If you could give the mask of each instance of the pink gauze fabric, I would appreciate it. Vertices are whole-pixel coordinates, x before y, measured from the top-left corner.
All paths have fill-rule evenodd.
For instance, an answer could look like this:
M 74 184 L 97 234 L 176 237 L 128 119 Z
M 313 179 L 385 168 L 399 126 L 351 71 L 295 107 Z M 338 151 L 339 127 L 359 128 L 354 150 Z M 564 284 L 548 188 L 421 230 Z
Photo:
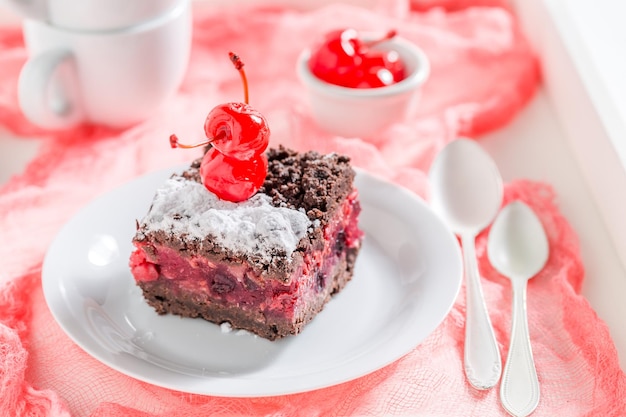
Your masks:
M 465 299 L 460 295 L 450 314 L 432 335 L 405 357 L 371 374 L 343 384 L 311 392 L 265 398 L 225 398 L 185 394 L 137 381 L 105 366 L 78 348 L 57 325 L 44 301 L 40 284 L 42 259 L 57 231 L 82 205 L 142 173 L 192 160 L 198 153 L 169 149 L 167 139 L 172 132 L 189 142 L 203 137 L 202 126 L 208 111 L 217 103 L 242 100 L 240 80 L 227 58 L 227 51 L 235 51 L 245 59 L 251 89 L 250 102 L 267 116 L 273 130 L 272 145 L 281 143 L 295 148 L 342 152 L 350 155 L 356 165 L 383 176 L 427 198 L 428 186 L 425 173 L 435 153 L 446 143 L 459 135 L 477 136 L 506 124 L 531 98 L 539 81 L 538 64 L 504 0 L 425 0 L 421 1 L 385 0 L 374 11 L 339 4 L 305 12 L 281 8 L 195 11 L 193 50 L 188 75 L 178 94 L 153 118 L 122 132 L 89 125 L 63 132 L 50 132 L 35 128 L 23 118 L 16 104 L 16 79 L 26 56 L 19 28 L 0 29 L 0 125 L 21 136 L 44 138 L 43 147 L 25 171 L 0 189 L 0 371 L 0 416 L 174 417 L 243 415 L 260 416 L 408 416 L 505 416 L 496 389 L 479 392 L 467 384 L 462 369 Z M 584 275 L 575 233 L 556 207 L 554 191 L 546 184 L 521 181 L 505 185 L 505 203 L 519 198 L 536 210 L 549 234 L 551 254 L 546 268 L 529 284 L 529 319 L 538 374 L 542 389 L 536 416 L 626 416 L 625 379 L 607 328 L 580 293 Z M 394 125 L 374 139 L 333 137 L 319 130 L 310 118 L 305 94 L 294 73 L 296 55 L 322 34 L 339 23 L 364 30 L 396 28 L 404 36 L 422 46 L 432 61 L 432 76 L 424 90 L 420 108 L 407 123 Z M 511 295 L 509 282 L 493 270 L 485 256 L 486 232 L 477 237 L 477 250 L 485 294 L 503 358 L 509 343 Z

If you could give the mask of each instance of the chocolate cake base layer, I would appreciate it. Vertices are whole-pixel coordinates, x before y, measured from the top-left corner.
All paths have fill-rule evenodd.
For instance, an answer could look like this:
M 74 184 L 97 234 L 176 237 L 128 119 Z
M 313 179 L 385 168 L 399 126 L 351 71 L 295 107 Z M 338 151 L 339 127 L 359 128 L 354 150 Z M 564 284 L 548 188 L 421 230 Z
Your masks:
M 175 314 L 183 317 L 200 318 L 218 324 L 229 322 L 233 329 L 241 329 L 249 331 L 267 339 L 272 340 L 300 333 L 304 326 L 314 318 L 324 307 L 331 297 L 343 289 L 353 276 L 355 263 L 360 248 L 350 248 L 346 250 L 346 256 L 341 258 L 335 267 L 332 282 L 328 283 L 314 302 L 308 304 L 308 308 L 300 316 L 293 320 L 259 311 L 254 312 L 246 311 L 237 306 L 222 305 L 217 303 L 199 303 L 196 294 L 188 293 L 180 289 L 172 290 L 172 280 L 160 277 L 156 280 L 139 282 L 145 299 L 159 314 Z

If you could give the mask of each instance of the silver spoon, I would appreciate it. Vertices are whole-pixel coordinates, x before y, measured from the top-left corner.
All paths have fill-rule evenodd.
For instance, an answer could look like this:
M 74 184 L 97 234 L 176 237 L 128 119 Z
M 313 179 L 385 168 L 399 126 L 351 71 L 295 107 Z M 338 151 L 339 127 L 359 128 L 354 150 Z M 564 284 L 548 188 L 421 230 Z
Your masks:
M 512 328 L 509 350 L 500 388 L 500 398 L 505 409 L 514 416 L 520 417 L 527 416 L 534 411 L 538 404 L 540 393 L 539 384 L 533 358 L 529 334 L 526 305 L 527 281 L 538 273 L 544 267 L 549 255 L 549 247 L 547 238 L 541 223 L 533 211 L 524 203 L 517 201 L 506 206 L 497 217 L 490 231 L 488 241 L 488 256 L 491 263 L 498 272 L 510 278 L 513 292 Z
M 496 165 L 486 152 L 472 139 L 458 139 L 445 146 L 432 163 L 429 173 L 431 185 L 431 205 L 448 225 L 454 233 L 460 236 L 462 244 L 466 282 L 466 311 L 464 361 L 465 374 L 471 385 L 479 389 L 489 389 L 497 383 L 500 377 L 502 365 L 498 347 L 483 296 L 475 251 L 475 238 L 495 217 L 502 203 L 502 181 Z

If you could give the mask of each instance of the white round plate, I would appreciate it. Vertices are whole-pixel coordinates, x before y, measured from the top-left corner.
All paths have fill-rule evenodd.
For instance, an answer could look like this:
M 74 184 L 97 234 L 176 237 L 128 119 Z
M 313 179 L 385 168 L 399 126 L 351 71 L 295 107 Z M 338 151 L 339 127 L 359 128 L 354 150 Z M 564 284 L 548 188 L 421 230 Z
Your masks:
M 360 225 L 366 236 L 352 280 L 299 335 L 272 342 L 245 332 L 223 332 L 219 326 L 200 319 L 191 319 L 170 315 L 161 316 L 145 303 L 127 266 L 137 219 L 141 219 L 148 209 L 155 191 L 173 171 L 164 170 L 141 177 L 95 200 L 83 209 L 64 226 L 50 247 L 43 264 L 42 281 L 45 298 L 52 313 L 65 332 L 83 349 L 99 361 L 129 376 L 160 386 L 191 393 L 237 397 L 266 396 L 303 392 L 342 383 L 370 373 L 408 354 L 439 325 L 451 309 L 460 288 L 462 277 L 461 255 L 456 239 L 424 202 L 409 191 L 360 171 L 356 178 L 362 206 Z

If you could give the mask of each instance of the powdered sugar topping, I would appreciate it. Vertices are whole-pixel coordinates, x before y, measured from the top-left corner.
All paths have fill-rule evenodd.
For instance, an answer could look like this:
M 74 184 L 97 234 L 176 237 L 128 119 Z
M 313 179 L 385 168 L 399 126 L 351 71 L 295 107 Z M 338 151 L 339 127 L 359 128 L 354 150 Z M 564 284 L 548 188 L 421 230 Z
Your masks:
M 157 190 L 151 209 L 142 221 L 147 231 L 163 231 L 184 234 L 201 240 L 210 235 L 215 243 L 237 254 L 247 254 L 270 261 L 272 254 L 285 253 L 288 257 L 292 254 L 301 238 L 305 236 L 311 222 L 304 212 L 283 207 L 274 207 L 269 196 L 259 193 L 244 202 L 236 203 L 221 200 L 199 183 L 180 177 L 174 177 L 167 180 L 163 186 Z

